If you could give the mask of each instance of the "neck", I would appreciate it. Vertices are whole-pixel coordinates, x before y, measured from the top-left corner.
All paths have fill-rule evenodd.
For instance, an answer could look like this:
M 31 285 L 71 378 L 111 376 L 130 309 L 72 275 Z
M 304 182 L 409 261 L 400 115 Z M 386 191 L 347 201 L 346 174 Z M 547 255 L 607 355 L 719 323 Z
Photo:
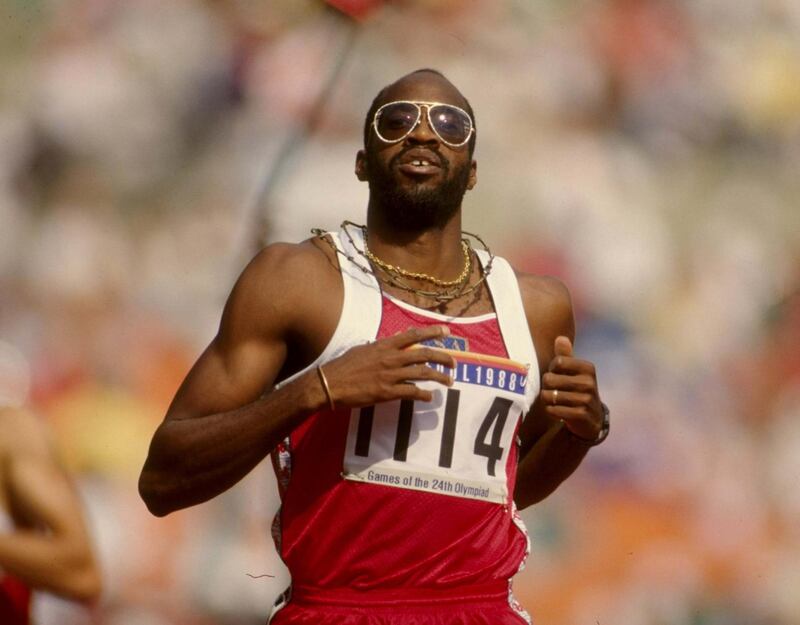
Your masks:
M 367 216 L 367 237 L 370 251 L 384 261 L 403 268 L 408 271 L 425 273 L 441 279 L 450 279 L 456 277 L 463 270 L 464 258 L 461 243 L 461 214 L 459 209 L 444 225 L 414 230 L 400 230 L 387 221 L 377 209 L 370 203 Z

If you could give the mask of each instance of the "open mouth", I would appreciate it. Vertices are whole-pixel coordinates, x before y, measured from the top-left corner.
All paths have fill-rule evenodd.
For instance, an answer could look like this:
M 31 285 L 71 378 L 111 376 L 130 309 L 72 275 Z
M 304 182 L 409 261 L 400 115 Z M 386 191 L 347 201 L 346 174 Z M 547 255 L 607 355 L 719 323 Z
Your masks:
M 441 169 L 438 161 L 431 157 L 416 155 L 408 155 L 403 158 L 397 168 L 403 173 L 412 176 L 429 176 L 438 173 Z

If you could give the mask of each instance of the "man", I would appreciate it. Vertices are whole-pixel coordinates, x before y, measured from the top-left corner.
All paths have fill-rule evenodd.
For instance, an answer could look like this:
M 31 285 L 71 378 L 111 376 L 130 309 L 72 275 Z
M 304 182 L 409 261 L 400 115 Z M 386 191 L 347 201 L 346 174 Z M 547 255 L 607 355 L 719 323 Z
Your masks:
M 155 435 L 140 480 L 140 493 L 157 516 L 210 499 L 234 484 L 272 451 L 283 503 L 274 528 L 279 551 L 292 576 L 292 587 L 279 602 L 272 623 L 407 623 L 413 613 L 415 623 L 520 623 L 528 617 L 510 596 L 510 578 L 519 570 L 527 552 L 527 536 L 515 510 L 543 499 L 577 467 L 589 447 L 602 439 L 607 431 L 592 364 L 572 357 L 573 319 L 568 291 L 556 280 L 514 273 L 506 262 L 461 240 L 461 199 L 476 183 L 474 116 L 467 101 L 443 74 L 419 69 L 380 91 L 365 122 L 365 147 L 356 156 L 356 176 L 370 188 L 366 228 L 345 222 L 340 232 L 323 234 L 297 245 L 275 244 L 263 249 L 242 273 L 226 304 L 219 332 L 190 372 Z
M 79 499 L 68 477 L 57 461 L 44 425 L 32 413 L 16 407 L 0 407 L 0 518 L 6 514 L 6 526 L 0 532 L 0 622 L 4 625 L 27 625 L 29 621 L 29 604 L 32 589 L 47 591 L 69 599 L 91 603 L 99 597 L 101 586 L 99 570 L 94 557 L 82 513 Z

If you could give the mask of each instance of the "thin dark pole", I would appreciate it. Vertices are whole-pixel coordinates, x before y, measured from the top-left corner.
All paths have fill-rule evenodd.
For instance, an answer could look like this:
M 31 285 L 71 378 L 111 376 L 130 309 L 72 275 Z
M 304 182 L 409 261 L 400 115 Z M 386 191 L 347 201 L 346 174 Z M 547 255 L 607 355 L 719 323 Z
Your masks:
M 337 11 L 329 9 L 334 18 L 344 25 L 345 34 L 341 45 L 323 85 L 317 95 L 303 123 L 296 125 L 286 138 L 276 156 L 271 162 L 259 185 L 251 206 L 245 216 L 249 242 L 248 248 L 251 253 L 255 253 L 266 243 L 269 230 L 269 202 L 272 194 L 279 184 L 294 156 L 313 132 L 320 121 L 326 104 L 329 101 L 338 79 L 353 48 L 360 30 L 358 22 L 345 17 Z

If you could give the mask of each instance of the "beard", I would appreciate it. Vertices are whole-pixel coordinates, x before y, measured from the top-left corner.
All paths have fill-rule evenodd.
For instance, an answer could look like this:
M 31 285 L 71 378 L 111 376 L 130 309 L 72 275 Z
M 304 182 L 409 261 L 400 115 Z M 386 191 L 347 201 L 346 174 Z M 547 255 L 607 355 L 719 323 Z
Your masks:
M 375 199 L 383 218 L 387 224 L 401 231 L 415 231 L 443 227 L 460 208 L 470 178 L 470 163 L 468 162 L 451 172 L 449 161 L 439 154 L 443 181 L 434 187 L 421 183 L 413 183 L 409 185 L 400 185 L 394 173 L 396 161 L 402 156 L 401 152 L 390 161 L 388 168 L 383 168 L 368 157 L 367 162 L 370 196 Z

